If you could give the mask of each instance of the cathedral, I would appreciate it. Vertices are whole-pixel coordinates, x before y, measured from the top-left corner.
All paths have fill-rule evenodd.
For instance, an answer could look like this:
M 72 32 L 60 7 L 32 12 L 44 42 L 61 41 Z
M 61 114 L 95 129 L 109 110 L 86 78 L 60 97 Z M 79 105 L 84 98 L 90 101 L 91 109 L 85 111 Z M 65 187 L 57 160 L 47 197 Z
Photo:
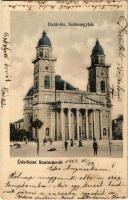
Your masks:
M 33 61 L 34 68 L 33 79 L 34 82 L 32 87 L 28 91 L 24 99 L 24 129 L 28 131 L 32 130 L 33 137 L 35 140 L 37 136 L 33 127 L 32 129 L 32 121 L 38 119 L 43 122 L 43 126 L 38 130 L 39 141 L 43 142 L 44 138 L 48 140 L 48 139 L 52 139 L 54 141 L 69 139 L 78 140 L 80 139 L 85 140 L 90 140 L 94 138 L 99 139 L 107 139 L 112 136 L 111 103 L 111 99 L 109 93 L 109 67 L 111 66 L 105 64 L 105 55 L 104 50 L 97 38 L 95 45 L 92 50 L 90 58 L 91 58 L 91 65 L 87 68 L 88 74 L 88 79 L 87 90 L 83 91 L 75 87 L 71 84 L 63 79 L 60 75 L 56 75 L 55 66 L 56 58 L 53 57 L 52 52 L 52 44 L 46 32 L 44 31 L 41 38 L 39 40 L 36 49 L 36 57 Z

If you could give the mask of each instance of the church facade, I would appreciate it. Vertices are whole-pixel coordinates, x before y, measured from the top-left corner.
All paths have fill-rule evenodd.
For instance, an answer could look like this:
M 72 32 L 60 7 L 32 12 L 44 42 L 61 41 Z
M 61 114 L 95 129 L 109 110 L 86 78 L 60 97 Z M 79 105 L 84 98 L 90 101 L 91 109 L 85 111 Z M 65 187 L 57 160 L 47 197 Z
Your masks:
M 28 132 L 32 127 L 32 121 L 38 119 L 42 121 L 43 125 L 38 131 L 39 138 L 40 142 L 43 142 L 44 138 L 48 139 L 52 138 L 53 141 L 69 139 L 79 140 L 80 138 L 84 140 L 90 140 L 94 138 L 99 139 L 108 139 L 108 137 L 112 135 L 111 104 L 111 99 L 109 93 L 109 66 L 105 64 L 105 57 L 104 50 L 97 39 L 91 54 L 91 64 L 88 68 L 88 78 L 87 91 L 83 91 L 75 87 L 63 79 L 55 73 L 55 66 L 56 58 L 53 57 L 52 52 L 52 44 L 45 31 L 42 36 L 39 40 L 36 49 L 36 58 L 33 62 L 34 66 L 34 73 L 33 77 L 34 83 L 27 93 L 24 99 L 24 127 Z M 33 134 L 33 139 L 37 137 L 33 128 L 32 130 Z

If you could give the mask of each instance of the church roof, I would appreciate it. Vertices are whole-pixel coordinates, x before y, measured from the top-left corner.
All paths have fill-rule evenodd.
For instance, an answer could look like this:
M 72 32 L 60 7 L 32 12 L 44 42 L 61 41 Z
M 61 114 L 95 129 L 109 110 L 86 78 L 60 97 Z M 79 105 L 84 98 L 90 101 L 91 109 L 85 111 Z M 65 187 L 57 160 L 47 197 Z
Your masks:
M 57 75 L 56 74 L 55 79 L 56 90 L 64 90 L 64 88 L 67 90 L 76 90 L 76 88 L 74 86 L 67 82 L 62 79 L 61 76 Z
M 92 51 L 92 55 L 104 55 L 104 51 L 101 45 L 100 44 L 98 39 L 97 38 L 96 43 Z
M 51 47 L 52 45 L 50 40 L 47 35 L 45 31 L 42 33 L 42 37 L 39 39 L 37 47 L 38 45 L 38 47 L 42 46 L 46 46 Z
M 33 85 L 28 91 L 26 95 L 26 97 L 31 96 L 33 96 Z

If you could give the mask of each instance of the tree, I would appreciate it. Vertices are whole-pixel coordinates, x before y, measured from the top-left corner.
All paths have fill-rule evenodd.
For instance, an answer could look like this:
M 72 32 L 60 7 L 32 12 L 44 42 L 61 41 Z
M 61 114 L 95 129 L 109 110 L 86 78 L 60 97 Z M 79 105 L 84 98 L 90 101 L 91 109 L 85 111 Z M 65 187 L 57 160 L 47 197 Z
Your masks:
M 10 123 L 10 142 L 11 140 L 14 141 L 15 139 L 15 135 L 16 131 L 14 123 Z
M 39 151 L 39 140 L 38 129 L 39 129 L 43 126 L 43 122 L 38 119 L 36 119 L 33 123 L 32 121 L 32 126 L 35 130 L 35 134 L 37 139 L 37 155 Z

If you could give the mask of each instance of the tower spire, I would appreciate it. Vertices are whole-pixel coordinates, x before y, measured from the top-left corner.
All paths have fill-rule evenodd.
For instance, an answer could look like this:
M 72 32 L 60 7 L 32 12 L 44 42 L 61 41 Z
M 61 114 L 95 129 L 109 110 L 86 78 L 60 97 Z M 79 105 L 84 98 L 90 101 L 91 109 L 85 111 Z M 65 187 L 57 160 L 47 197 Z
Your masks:
M 96 42 L 97 46 L 99 44 L 99 40 L 97 36 Z

